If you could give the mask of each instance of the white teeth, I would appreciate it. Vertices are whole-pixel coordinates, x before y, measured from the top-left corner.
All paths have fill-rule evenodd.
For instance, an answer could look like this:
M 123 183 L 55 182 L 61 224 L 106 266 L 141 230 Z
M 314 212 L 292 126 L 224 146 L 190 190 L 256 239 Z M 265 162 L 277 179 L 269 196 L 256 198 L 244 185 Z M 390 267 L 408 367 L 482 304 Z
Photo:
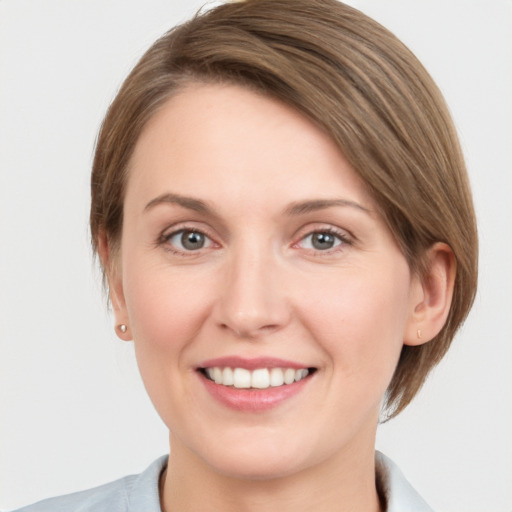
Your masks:
M 251 388 L 251 373 L 249 370 L 241 368 L 235 368 L 233 372 L 233 384 L 235 388 Z
M 286 368 L 262 368 L 251 371 L 244 368 L 234 368 L 226 367 L 224 368 L 216 367 L 204 369 L 208 378 L 218 384 L 226 386 L 233 386 L 239 389 L 247 389 L 251 388 L 260 389 L 266 389 L 270 387 L 276 387 L 284 385 L 288 385 L 301 380 L 308 376 L 309 370 L 305 368 L 300 369 Z
M 215 367 L 213 370 L 213 375 L 214 381 L 218 384 L 222 384 L 223 380 L 222 370 L 218 367 Z
M 295 375 L 294 379 L 296 382 L 301 380 L 307 376 L 308 374 L 308 370 L 306 369 L 300 369 L 295 371 Z
M 284 371 L 284 383 L 286 384 L 290 384 L 294 382 L 295 380 L 295 370 L 291 368 L 289 368 Z
M 280 386 L 284 384 L 284 379 L 283 370 L 280 368 L 272 368 L 270 372 L 270 385 L 274 387 Z
M 270 387 L 270 377 L 268 369 L 257 369 L 252 372 L 251 383 L 251 387 L 260 389 L 264 389 Z
M 222 374 L 222 384 L 228 386 L 232 385 L 234 384 L 233 371 L 231 368 L 227 367 L 223 369 Z

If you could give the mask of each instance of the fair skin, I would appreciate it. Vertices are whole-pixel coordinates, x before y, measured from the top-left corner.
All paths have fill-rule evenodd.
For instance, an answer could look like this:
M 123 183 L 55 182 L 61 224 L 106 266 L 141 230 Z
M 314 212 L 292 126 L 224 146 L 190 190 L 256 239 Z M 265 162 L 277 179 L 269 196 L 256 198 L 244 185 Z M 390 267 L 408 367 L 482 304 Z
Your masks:
M 403 343 L 416 344 L 427 342 L 441 329 L 449 309 L 454 273 L 453 257 L 446 245 L 438 244 L 429 252 L 430 274 L 423 280 L 412 274 L 405 259 L 360 180 L 331 139 L 300 114 L 278 102 L 233 85 L 191 85 L 168 100 L 143 130 L 132 157 L 124 207 L 123 231 L 118 259 L 111 261 L 104 236 L 100 242 L 100 257 L 110 270 L 109 283 L 117 323 L 129 325 L 122 338 L 134 340 L 138 364 L 149 395 L 170 432 L 171 454 L 160 497 L 164 511 L 381 510 L 375 484 L 374 443 L 381 401 L 397 363 Z M 269 370 L 276 366 L 308 369 L 298 382 L 255 389 L 238 388 L 208 378 L 209 366 Z

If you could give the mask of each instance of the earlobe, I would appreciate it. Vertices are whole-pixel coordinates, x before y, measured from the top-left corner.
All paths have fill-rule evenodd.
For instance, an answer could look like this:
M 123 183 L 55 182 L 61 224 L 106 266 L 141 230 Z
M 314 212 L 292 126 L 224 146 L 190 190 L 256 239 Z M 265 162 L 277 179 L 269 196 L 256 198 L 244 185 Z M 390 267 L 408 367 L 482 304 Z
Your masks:
M 432 340 L 442 329 L 447 319 L 449 313 L 453 295 L 456 270 L 456 261 L 452 250 L 447 244 L 439 242 L 433 245 L 428 251 L 426 257 L 426 272 L 424 276 L 416 276 L 411 295 L 411 311 L 404 339 L 404 344 L 412 346 L 423 344 Z
M 108 288 L 109 296 L 115 319 L 115 331 L 118 337 L 126 342 L 132 340 L 128 319 L 124 297 L 121 275 L 119 267 L 119 262 L 115 261 L 105 233 L 101 232 L 98 238 L 98 252 L 108 283 Z

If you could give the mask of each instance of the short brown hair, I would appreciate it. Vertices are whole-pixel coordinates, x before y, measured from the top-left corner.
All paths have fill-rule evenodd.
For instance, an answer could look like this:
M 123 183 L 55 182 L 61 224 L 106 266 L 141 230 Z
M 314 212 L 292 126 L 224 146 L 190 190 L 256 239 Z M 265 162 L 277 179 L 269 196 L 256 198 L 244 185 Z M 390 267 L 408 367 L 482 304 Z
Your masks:
M 90 218 L 93 248 L 96 253 L 100 234 L 104 233 L 112 250 L 118 247 L 122 229 L 123 203 L 130 158 L 141 131 L 149 119 L 177 90 L 192 82 L 239 84 L 281 101 L 304 114 L 332 137 L 372 195 L 414 272 L 422 272 L 426 250 L 438 241 L 447 243 L 453 251 L 457 267 L 453 300 L 447 321 L 440 333 L 430 342 L 416 347 L 404 346 L 386 396 L 387 413 L 390 418 L 403 410 L 422 386 L 429 372 L 444 356 L 456 331 L 469 312 L 476 291 L 478 248 L 476 224 L 467 175 L 456 132 L 441 93 L 419 61 L 392 33 L 362 13 L 335 0 L 247 0 L 243 2 L 229 3 L 197 15 L 188 22 L 169 31 L 148 50 L 127 78 L 109 109 L 99 134 L 92 172 L 92 201 Z

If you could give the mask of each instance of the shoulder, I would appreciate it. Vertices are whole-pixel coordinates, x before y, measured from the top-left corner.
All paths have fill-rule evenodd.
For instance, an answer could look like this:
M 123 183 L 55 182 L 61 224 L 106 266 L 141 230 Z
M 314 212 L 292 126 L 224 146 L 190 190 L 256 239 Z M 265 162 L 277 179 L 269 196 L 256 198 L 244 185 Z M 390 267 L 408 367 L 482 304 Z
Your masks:
M 158 484 L 160 475 L 167 462 L 167 456 L 163 456 L 155 461 L 143 472 L 137 475 L 131 475 L 109 483 L 90 489 L 62 496 L 47 499 L 25 507 L 12 512 L 133 512 L 143 510 L 147 512 L 161 512 L 159 498 Z
M 386 512 L 434 512 L 431 508 L 408 481 L 395 463 L 383 454 L 377 451 L 376 454 L 376 471 L 378 487 L 386 502 Z

